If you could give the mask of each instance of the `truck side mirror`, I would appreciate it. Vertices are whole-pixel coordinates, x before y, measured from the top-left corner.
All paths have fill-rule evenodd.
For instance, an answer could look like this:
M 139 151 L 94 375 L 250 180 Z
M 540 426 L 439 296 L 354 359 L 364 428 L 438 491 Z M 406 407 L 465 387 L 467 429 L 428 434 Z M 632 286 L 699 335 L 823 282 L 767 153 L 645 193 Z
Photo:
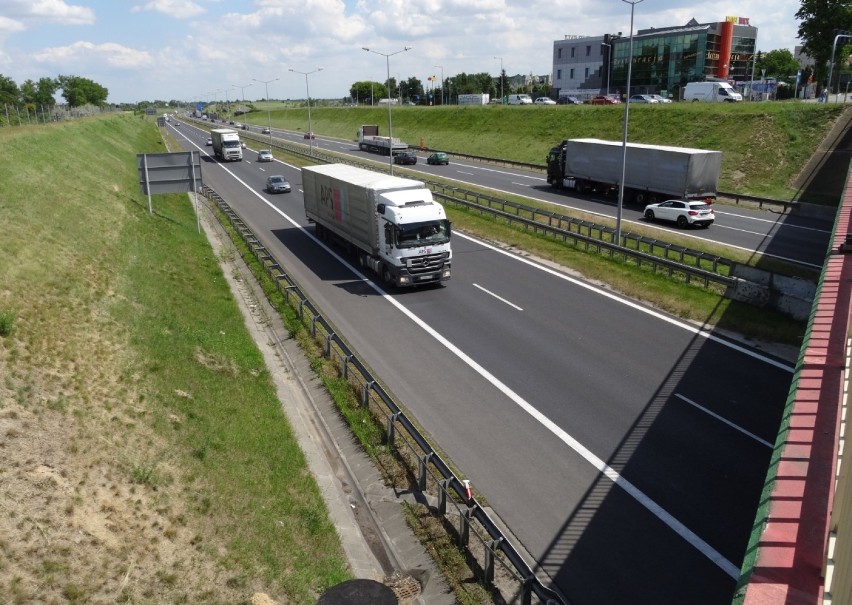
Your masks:
M 376 208 L 377 212 L 382 215 L 384 215 L 386 207 L 384 203 L 379 203 Z

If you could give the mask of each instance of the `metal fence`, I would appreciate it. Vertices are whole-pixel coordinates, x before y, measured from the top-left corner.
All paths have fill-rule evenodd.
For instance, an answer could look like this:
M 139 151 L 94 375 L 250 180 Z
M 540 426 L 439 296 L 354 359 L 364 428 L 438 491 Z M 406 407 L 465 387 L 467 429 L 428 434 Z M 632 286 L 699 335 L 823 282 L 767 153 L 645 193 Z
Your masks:
M 546 586 L 534 572 L 518 550 L 471 493 L 469 483 L 459 478 L 367 368 L 264 245 L 221 196 L 205 185 L 201 193 L 215 204 L 274 282 L 278 291 L 289 305 L 297 311 L 299 319 L 309 330 L 312 337 L 322 344 L 325 357 L 335 362 L 341 375 L 359 395 L 361 405 L 369 410 L 385 429 L 384 442 L 407 467 L 417 490 L 432 497 L 436 503 L 432 510 L 441 516 L 447 526 L 453 527 L 453 521 L 457 522 L 454 533 L 459 546 L 465 550 L 470 566 L 487 588 L 494 590 L 501 588 L 501 596 L 510 603 L 532 605 L 534 596 L 543 605 L 568 605 L 559 594 Z M 511 587 L 510 594 L 505 594 L 507 585 Z

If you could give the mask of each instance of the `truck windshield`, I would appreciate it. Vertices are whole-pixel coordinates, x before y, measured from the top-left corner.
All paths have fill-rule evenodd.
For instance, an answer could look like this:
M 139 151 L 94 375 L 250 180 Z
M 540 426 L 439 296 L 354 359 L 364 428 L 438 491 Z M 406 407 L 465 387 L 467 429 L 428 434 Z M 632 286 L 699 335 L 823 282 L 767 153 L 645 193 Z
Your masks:
M 401 225 L 397 227 L 396 238 L 398 247 L 403 248 L 442 244 L 448 242 L 450 238 L 450 229 L 448 221 L 442 220 Z
M 228 141 L 223 141 L 223 146 L 226 147 L 240 147 L 240 143 L 239 141 L 227 140 Z

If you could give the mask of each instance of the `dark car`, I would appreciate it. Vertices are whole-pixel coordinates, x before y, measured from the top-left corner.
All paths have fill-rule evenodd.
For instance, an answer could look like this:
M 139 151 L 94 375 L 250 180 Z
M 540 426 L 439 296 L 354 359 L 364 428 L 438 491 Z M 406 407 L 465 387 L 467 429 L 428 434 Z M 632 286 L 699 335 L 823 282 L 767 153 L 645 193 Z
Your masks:
M 286 178 L 280 175 L 272 175 L 267 178 L 266 187 L 267 192 L 272 193 L 285 193 L 291 191 L 291 187 Z
M 303 136 L 304 139 L 315 139 L 315 135 L 313 132 L 309 131 L 307 132 L 305 132 Z
M 394 155 L 394 163 L 399 164 L 406 165 L 404 164 L 413 165 L 417 163 L 417 157 L 414 153 L 410 152 L 400 152 Z
M 266 128 L 263 128 L 262 133 L 263 134 L 270 134 L 270 130 L 267 126 Z
M 618 104 L 620 101 L 615 97 L 611 95 L 598 95 L 593 98 L 590 102 L 590 104 L 595 105 L 601 105 Z
M 435 152 L 428 156 L 427 160 L 427 164 L 434 165 L 448 165 L 449 161 L 448 153 L 443 152 Z
M 577 97 L 571 96 L 562 96 L 557 98 L 557 104 L 576 104 L 578 105 L 582 103 Z

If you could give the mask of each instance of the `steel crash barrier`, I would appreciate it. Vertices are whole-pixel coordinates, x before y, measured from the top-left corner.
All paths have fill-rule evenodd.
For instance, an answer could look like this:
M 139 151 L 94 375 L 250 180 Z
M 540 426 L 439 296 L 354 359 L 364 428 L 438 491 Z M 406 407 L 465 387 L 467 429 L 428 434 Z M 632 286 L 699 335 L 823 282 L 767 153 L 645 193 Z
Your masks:
M 312 337 L 322 345 L 325 357 L 336 363 L 342 376 L 360 396 L 360 404 L 371 411 L 385 429 L 384 442 L 408 467 L 420 492 L 433 498 L 436 503 L 431 509 L 449 522 L 451 517 L 457 519 L 456 538 L 459 546 L 466 550 L 470 566 L 487 588 L 494 588 L 497 575 L 518 587 L 509 602 L 532 605 L 534 596 L 543 605 L 567 605 L 561 595 L 544 585 L 514 545 L 472 494 L 469 482 L 458 477 L 400 407 L 386 391 L 291 277 L 226 201 L 211 188 L 203 186 L 201 194 L 215 205 L 273 281 L 288 305 L 295 309 L 301 322 L 308 328 Z

